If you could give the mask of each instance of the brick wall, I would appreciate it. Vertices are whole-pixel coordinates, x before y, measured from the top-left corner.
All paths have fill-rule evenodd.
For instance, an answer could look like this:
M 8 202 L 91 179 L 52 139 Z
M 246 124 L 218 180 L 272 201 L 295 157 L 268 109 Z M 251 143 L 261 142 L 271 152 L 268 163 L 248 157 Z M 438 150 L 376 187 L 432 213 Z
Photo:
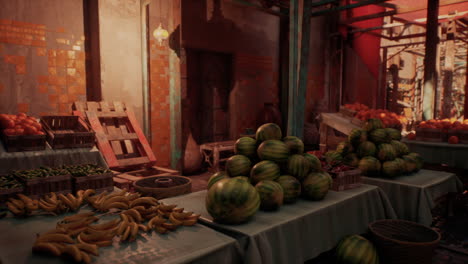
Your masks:
M 78 100 L 85 100 L 86 82 L 84 42 L 82 20 L 82 7 L 80 1 L 64 1 L 54 0 L 51 8 L 42 1 L 10 1 L 2 0 L 0 14 L 0 113 L 9 113 L 24 112 L 30 115 L 37 116 L 45 114 L 69 113 L 71 102 Z M 35 13 L 30 15 L 30 9 L 34 9 Z M 65 25 L 71 25 L 67 29 Z

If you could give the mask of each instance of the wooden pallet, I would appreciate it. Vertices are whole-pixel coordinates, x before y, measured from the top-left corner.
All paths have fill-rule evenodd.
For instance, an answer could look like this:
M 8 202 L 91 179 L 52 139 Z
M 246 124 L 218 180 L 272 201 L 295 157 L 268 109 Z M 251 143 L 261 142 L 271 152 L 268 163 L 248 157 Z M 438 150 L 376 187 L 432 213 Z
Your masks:
M 106 103 L 108 102 L 75 102 L 73 105 L 73 114 L 87 119 L 96 134 L 97 144 L 106 161 L 111 169 L 126 169 L 144 167 L 150 167 L 156 164 L 156 159 L 152 150 L 146 138 L 137 121 L 134 113 L 131 108 L 120 102 Z
M 230 154 L 234 153 L 235 141 L 223 141 L 219 142 L 215 142 L 203 144 L 200 147 L 200 151 L 201 151 L 205 161 L 209 166 L 209 172 L 217 172 L 220 170 L 221 164 L 226 161 L 228 157 L 222 158 L 220 153 L 227 152 Z

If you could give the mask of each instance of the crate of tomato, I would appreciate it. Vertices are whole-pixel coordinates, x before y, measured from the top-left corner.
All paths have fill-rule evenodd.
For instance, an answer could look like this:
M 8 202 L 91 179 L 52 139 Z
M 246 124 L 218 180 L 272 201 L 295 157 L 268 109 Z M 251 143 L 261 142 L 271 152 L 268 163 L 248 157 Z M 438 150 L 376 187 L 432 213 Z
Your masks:
M 90 148 L 94 146 L 95 142 L 95 134 L 86 122 L 84 122 L 79 116 L 67 115 L 55 115 L 53 116 L 41 116 L 41 123 L 46 133 L 48 143 L 53 149 L 74 148 Z
M 0 126 L 2 130 L 2 138 L 7 152 L 27 151 L 44 150 L 46 146 L 46 137 L 41 125 L 35 118 L 22 113 L 16 115 L 4 114 L 0 114 Z

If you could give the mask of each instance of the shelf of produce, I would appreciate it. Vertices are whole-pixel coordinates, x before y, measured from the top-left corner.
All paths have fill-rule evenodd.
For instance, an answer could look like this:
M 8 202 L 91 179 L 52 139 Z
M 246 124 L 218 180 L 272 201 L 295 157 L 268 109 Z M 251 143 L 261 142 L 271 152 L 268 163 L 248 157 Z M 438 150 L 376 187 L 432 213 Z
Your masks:
M 420 223 L 429 226 L 432 222 L 432 217 L 431 210 L 435 205 L 435 201 L 452 192 L 457 192 L 462 190 L 462 183 L 455 174 L 446 172 L 427 170 L 421 170 L 419 172 L 404 176 L 400 176 L 392 179 L 378 178 L 362 177 L 363 183 L 377 186 L 383 190 L 387 195 L 396 213 L 400 219 L 408 220 Z
M 135 242 L 118 243 L 116 239 L 110 247 L 99 248 L 99 256 L 93 258 L 93 263 L 165 263 L 169 264 L 182 263 L 239 263 L 240 256 L 237 250 L 237 244 L 236 240 L 199 224 L 187 227 L 181 227 L 169 234 L 161 235 L 155 232 L 149 233 L 142 233 Z M 33 254 L 31 249 L 36 239 L 37 234 L 45 232 L 55 228 L 57 222 L 72 214 L 68 213 L 60 216 L 34 216 L 19 219 L 8 216 L 1 220 L 0 231 L 0 262 L 4 264 L 15 264 L 36 263 L 59 264 L 71 263 L 68 259 Z M 117 218 L 117 215 L 101 217 L 101 221 L 107 221 Z M 90 211 L 83 208 L 78 213 Z
M 408 145 L 411 152 L 416 152 L 420 154 L 423 159 L 425 163 L 441 164 L 445 164 L 451 167 L 455 168 L 468 169 L 468 164 L 467 160 L 468 154 L 468 144 L 451 144 L 443 142 L 426 142 L 417 140 L 413 140 L 403 139 L 402 142 Z
M 330 191 L 322 201 L 316 201 L 298 200 L 295 204 L 283 205 L 278 211 L 270 212 L 258 211 L 249 222 L 239 225 L 224 225 L 213 222 L 205 207 L 206 190 L 162 200 L 166 203 L 175 203 L 187 210 L 201 213 L 200 222 L 214 229 L 237 238 L 241 246 L 245 251 L 243 263 L 300 263 L 313 258 L 324 252 L 332 249 L 343 236 L 350 234 L 358 234 L 366 232 L 368 224 L 378 219 L 395 218 L 395 214 L 385 194 L 376 186 L 362 185 L 361 187 L 340 192 Z M 340 221 L 345 218 L 348 221 Z

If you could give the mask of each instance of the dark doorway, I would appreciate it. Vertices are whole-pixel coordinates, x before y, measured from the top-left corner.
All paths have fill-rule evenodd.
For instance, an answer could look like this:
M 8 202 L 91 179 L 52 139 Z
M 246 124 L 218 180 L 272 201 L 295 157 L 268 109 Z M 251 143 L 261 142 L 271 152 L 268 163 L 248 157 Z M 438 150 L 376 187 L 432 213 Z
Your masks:
M 201 50 L 187 49 L 187 100 L 184 100 L 183 108 L 187 111 L 183 121 L 185 125 L 190 124 L 189 128 L 195 140 L 199 144 L 221 141 L 229 139 L 229 97 L 232 81 L 232 55 L 228 54 Z

